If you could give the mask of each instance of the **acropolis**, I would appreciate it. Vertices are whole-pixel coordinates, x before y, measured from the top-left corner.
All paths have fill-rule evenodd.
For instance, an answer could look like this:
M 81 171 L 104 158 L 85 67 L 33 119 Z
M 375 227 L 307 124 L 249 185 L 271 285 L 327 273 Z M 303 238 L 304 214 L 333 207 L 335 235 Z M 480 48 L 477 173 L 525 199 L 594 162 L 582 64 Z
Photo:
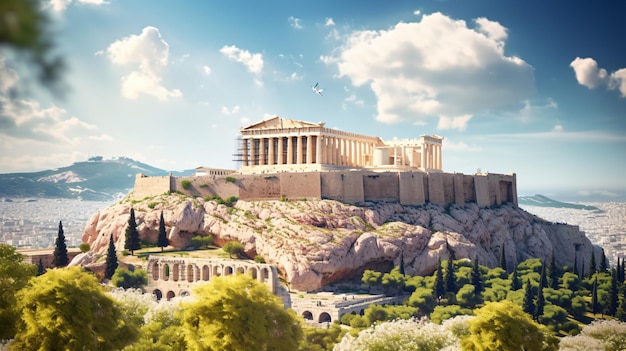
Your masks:
M 229 170 L 198 167 L 194 176 L 186 177 L 148 177 L 138 174 L 132 196 L 137 199 L 169 192 L 180 192 L 193 196 L 218 196 L 225 198 L 233 196 L 245 201 L 288 199 L 330 199 L 352 204 L 381 201 L 419 206 L 428 202 L 446 206 L 450 204 L 476 203 L 483 208 L 509 202 L 517 205 L 516 175 L 512 174 L 477 173 L 472 175 L 443 172 L 442 137 L 435 135 L 423 135 L 414 139 L 393 139 L 386 141 L 379 137 L 358 134 L 325 127 L 324 122 L 314 123 L 283 118 L 277 116 L 240 129 L 237 151 L 233 159 L 242 165 L 238 170 Z

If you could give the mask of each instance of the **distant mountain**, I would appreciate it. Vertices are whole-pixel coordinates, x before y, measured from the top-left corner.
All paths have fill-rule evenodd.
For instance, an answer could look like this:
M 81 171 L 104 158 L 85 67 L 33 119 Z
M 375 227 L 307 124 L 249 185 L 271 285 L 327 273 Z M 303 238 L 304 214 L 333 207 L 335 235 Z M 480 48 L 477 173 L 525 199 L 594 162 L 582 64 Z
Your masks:
M 565 208 L 579 209 L 583 210 L 598 211 L 603 211 L 598 208 L 594 206 L 572 203 L 562 202 L 554 200 L 542 195 L 535 195 L 531 196 L 524 196 L 518 197 L 518 201 L 519 205 L 523 205 L 544 207 Z
M 169 174 L 169 172 L 125 157 L 120 157 L 109 160 L 104 160 L 100 157 L 93 157 L 88 161 L 75 163 L 68 167 L 29 173 L 18 173 L 0 174 L 0 197 L 6 198 L 19 197 L 69 198 L 96 201 L 105 201 L 117 198 L 126 194 L 132 190 L 136 174 L 141 173 L 150 176 L 161 176 Z M 171 172 L 175 176 L 192 175 L 196 170 L 186 170 L 178 172 Z

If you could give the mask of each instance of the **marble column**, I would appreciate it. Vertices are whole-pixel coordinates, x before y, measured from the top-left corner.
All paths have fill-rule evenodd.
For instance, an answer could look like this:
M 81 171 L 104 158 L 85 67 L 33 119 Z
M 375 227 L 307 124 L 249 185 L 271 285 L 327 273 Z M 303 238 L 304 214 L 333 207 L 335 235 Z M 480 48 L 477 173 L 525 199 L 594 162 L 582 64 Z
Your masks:
M 312 164 L 314 152 L 313 147 L 313 137 L 312 135 L 308 135 L 306 136 L 307 140 L 306 157 L 306 163 L 308 164 Z
M 283 144 L 283 140 L 284 138 L 282 136 L 278 138 L 278 148 L 277 163 L 278 165 L 282 165 L 284 162 L 284 158 L 283 154 L 284 154 Z
M 323 136 L 320 135 L 316 136 L 316 148 L 315 163 L 318 164 L 322 164 L 323 162 L 323 157 L 324 153 L 323 152 L 322 137 Z
M 248 166 L 248 139 L 244 138 L 242 140 L 242 166 Z
M 302 137 L 300 134 L 297 138 L 296 155 L 296 164 L 302 164 L 303 162 L 303 156 Z
M 287 160 L 286 164 L 293 164 L 293 148 L 294 150 L 293 141 L 293 137 L 291 136 L 288 137 L 287 154 Z
M 259 165 L 265 165 L 266 163 L 266 147 L 265 149 L 266 139 L 264 138 L 260 138 L 259 141 Z
M 274 149 L 275 142 L 275 138 L 273 137 L 271 137 L 269 138 L 268 139 L 269 146 L 268 151 L 268 164 L 270 165 L 274 165 L 275 163 L 275 147 Z
M 258 158 L 257 153 L 255 139 L 251 138 L 250 141 L 250 166 L 255 166 L 257 163 Z

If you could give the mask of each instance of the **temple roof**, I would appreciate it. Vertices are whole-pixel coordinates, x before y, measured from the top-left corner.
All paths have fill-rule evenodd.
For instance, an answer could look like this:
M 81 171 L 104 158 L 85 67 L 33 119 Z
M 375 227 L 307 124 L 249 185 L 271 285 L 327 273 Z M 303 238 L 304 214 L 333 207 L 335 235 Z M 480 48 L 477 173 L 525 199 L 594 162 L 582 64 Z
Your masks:
M 317 127 L 323 127 L 325 123 L 321 122 L 315 123 L 283 118 L 276 116 L 269 119 L 241 128 L 242 131 L 248 130 L 269 129 L 279 129 L 294 128 Z

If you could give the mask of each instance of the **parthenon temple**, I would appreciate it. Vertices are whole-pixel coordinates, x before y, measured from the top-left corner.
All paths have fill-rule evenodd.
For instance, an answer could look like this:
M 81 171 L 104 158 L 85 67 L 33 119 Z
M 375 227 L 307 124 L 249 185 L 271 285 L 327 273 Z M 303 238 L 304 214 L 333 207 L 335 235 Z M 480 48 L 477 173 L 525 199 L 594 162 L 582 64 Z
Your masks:
M 378 137 L 362 135 L 325 127 L 324 122 L 314 123 L 282 118 L 277 116 L 241 129 L 241 137 L 235 161 L 241 161 L 240 173 L 256 173 L 288 171 L 316 171 L 340 169 L 361 168 L 388 170 L 407 170 L 412 169 L 430 172 L 442 170 L 442 137 L 434 135 L 423 135 L 418 139 L 396 139 L 385 141 Z

